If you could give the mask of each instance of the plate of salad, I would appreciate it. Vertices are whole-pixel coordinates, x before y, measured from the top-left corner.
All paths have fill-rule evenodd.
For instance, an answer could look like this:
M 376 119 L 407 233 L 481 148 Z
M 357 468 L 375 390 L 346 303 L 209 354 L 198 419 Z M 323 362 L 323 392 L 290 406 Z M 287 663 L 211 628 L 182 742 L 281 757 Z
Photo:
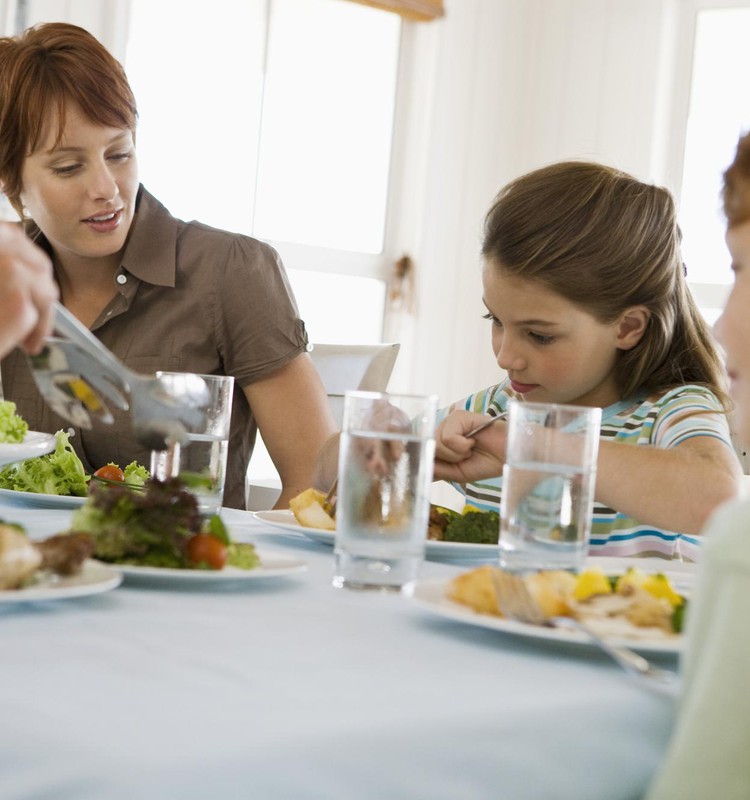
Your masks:
M 140 581 L 172 583 L 182 581 L 197 584 L 245 581 L 295 574 L 307 570 L 307 562 L 284 555 L 260 557 L 251 543 L 233 541 L 220 515 L 204 518 L 199 512 L 197 499 L 177 478 L 164 481 L 148 480 L 142 490 L 137 491 L 126 485 L 93 486 L 86 503 L 73 514 L 70 524 L 71 531 L 92 535 L 94 542 L 93 557 L 119 569 L 126 578 Z
M 0 497 L 36 507 L 59 508 L 78 508 L 86 502 L 91 482 L 115 483 L 124 482 L 134 487 L 142 487 L 150 475 L 145 468 L 134 461 L 122 470 L 115 464 L 105 465 L 89 477 L 82 463 L 72 447 L 69 434 L 59 430 L 55 435 L 49 435 L 48 453 L 42 450 L 33 457 L 11 463 L 0 468 Z

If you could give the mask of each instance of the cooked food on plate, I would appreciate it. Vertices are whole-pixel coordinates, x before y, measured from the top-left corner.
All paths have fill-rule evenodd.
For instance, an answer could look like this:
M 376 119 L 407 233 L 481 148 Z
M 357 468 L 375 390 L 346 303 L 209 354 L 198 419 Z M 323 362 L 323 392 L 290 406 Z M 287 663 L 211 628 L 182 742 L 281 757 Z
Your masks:
M 290 507 L 297 521 L 305 527 L 328 530 L 335 530 L 336 525 L 335 519 L 324 509 L 325 495 L 316 489 L 310 488 L 290 500 Z
M 428 539 L 432 540 L 479 544 L 497 544 L 499 536 L 499 513 L 495 511 L 483 511 L 467 504 L 462 513 L 432 504 L 430 510 L 428 533 Z
M 681 632 L 687 600 L 674 589 L 667 576 L 660 573 L 650 574 L 633 567 L 620 575 L 610 576 L 598 567 L 593 567 L 576 574 L 560 570 L 540 571 L 522 577 L 530 593 L 545 616 L 570 616 L 592 624 L 605 634 L 609 623 L 617 623 L 622 631 L 622 622 L 635 628 L 650 629 L 661 635 L 672 636 Z M 498 603 L 491 572 L 500 567 L 485 565 L 458 575 L 450 582 L 446 591 L 447 599 L 470 608 L 478 613 L 503 617 Z
M 34 583 L 43 576 L 51 574 L 65 576 L 75 575 L 79 573 L 85 560 L 91 556 L 94 546 L 92 537 L 84 534 L 74 536 L 62 535 L 54 536 L 42 542 L 34 542 L 29 539 L 21 526 L 7 523 L 0 523 L 0 590 L 10 590 L 23 588 Z
M 495 511 L 482 511 L 467 504 L 463 513 L 432 504 L 431 505 L 427 538 L 432 540 L 479 544 L 497 544 L 499 535 L 499 514 Z M 290 500 L 290 509 L 301 526 L 334 531 L 336 526 L 335 515 L 330 514 L 326 506 L 324 493 L 311 487 Z

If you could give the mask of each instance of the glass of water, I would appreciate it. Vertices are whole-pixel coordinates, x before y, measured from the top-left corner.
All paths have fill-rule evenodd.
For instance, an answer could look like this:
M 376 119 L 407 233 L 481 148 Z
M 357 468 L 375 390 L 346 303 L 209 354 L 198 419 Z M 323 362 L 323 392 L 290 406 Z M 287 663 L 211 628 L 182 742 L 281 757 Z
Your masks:
M 591 530 L 601 416 L 601 408 L 511 401 L 509 405 L 506 459 L 503 471 L 499 546 L 501 567 L 516 572 L 556 569 L 579 570 L 586 559 Z
M 170 443 L 166 450 L 152 451 L 150 469 L 152 477 L 162 480 L 178 476 L 185 484 L 187 489 L 197 497 L 200 512 L 205 515 L 217 514 L 222 506 L 227 460 L 234 381 L 233 376 L 201 375 L 209 391 L 208 411 L 204 422 L 200 427 L 188 431 L 187 440 L 184 444 Z M 157 372 L 158 376 L 168 383 L 172 380 L 178 381 L 183 373 Z
M 416 577 L 424 555 L 428 523 L 435 443 L 436 396 L 423 397 L 370 392 L 346 392 L 339 459 L 334 587 L 399 591 L 402 586 Z

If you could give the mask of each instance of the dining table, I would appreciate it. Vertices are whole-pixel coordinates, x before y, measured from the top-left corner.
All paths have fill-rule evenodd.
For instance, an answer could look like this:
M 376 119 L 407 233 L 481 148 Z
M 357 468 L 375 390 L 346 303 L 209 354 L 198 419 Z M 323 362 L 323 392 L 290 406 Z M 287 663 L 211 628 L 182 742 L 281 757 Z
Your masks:
M 296 565 L 256 580 L 183 580 L 125 573 L 119 585 L 105 592 L 0 604 L 0 799 L 5 800 L 226 800 L 254 798 L 261 800 L 470 800 L 493 797 L 508 800 L 631 800 L 642 797 L 663 756 L 674 720 L 675 694 L 630 676 L 598 649 L 584 644 L 490 629 L 433 613 L 408 595 L 334 588 L 332 546 L 267 524 L 248 511 L 223 509 L 222 515 L 234 540 L 254 543 L 262 563 Z M 36 507 L 28 498 L 1 498 L 0 519 L 22 525 L 33 540 L 71 529 L 72 508 Z M 423 564 L 419 580 L 444 582 L 478 564 L 473 559 L 429 558 Z M 679 670 L 678 653 L 648 653 L 662 667 Z

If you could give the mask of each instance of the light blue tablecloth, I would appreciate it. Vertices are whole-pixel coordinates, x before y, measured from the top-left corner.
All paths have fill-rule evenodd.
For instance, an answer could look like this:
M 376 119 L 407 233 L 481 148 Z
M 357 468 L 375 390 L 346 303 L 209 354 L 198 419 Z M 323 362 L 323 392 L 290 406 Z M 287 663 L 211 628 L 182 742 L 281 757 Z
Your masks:
M 310 563 L 308 573 L 228 589 L 151 587 L 126 583 L 110 593 L 62 601 L 0 606 L 0 799 L 5 800 L 230 800 L 234 798 L 347 800 L 568 799 L 640 798 L 664 750 L 672 717 L 672 699 L 644 689 L 595 650 L 521 638 L 432 617 L 400 596 L 358 593 L 331 588 L 332 551 L 323 545 L 269 531 L 243 512 L 225 513 L 236 537 L 256 541 L 260 554 L 276 552 L 302 557 Z M 22 522 L 36 539 L 66 528 L 70 513 L 0 503 L 0 518 Z M 465 567 L 426 562 L 424 577 L 449 577 Z

